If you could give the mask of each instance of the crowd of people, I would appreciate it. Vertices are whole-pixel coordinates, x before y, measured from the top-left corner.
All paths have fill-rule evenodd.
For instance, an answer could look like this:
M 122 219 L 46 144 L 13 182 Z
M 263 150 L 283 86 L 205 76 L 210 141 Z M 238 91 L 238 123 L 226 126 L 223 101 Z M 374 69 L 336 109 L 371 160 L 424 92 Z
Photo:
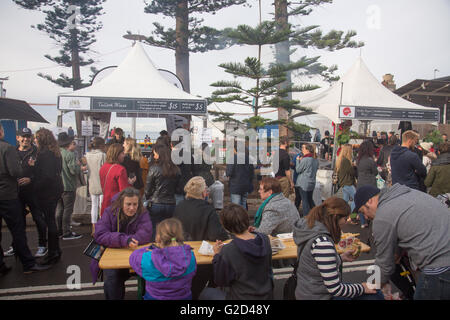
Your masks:
M 234 162 L 226 164 L 230 204 L 216 206 L 213 197 L 216 180 L 211 173 L 212 166 L 204 162 L 174 164 L 171 154 L 183 152 L 181 141 L 172 141 L 165 130 L 153 145 L 150 159 L 143 157 L 136 140 L 123 137 L 123 130 L 116 128 L 110 142 L 98 137 L 92 140 L 87 153 L 81 161 L 76 161 L 73 137 L 63 132 L 56 140 L 50 130 L 40 128 L 35 134 L 35 147 L 32 143 L 32 131 L 24 127 L 17 135 L 18 149 L 2 141 L 3 130 L 0 126 L 0 156 L 7 161 L 0 164 L 0 198 L 1 214 L 12 234 L 13 242 L 10 249 L 21 259 L 25 273 L 46 270 L 59 261 L 62 254 L 58 241 L 81 238 L 70 226 L 77 180 L 81 172 L 87 171 L 91 208 L 92 236 L 99 245 L 112 248 L 130 248 L 133 252 L 130 257 L 130 267 L 145 280 L 145 300 L 185 299 L 237 299 L 241 300 L 272 299 L 274 286 L 272 252 L 269 237 L 291 232 L 298 249 L 297 288 L 295 293 L 296 299 L 383 299 L 383 293 L 389 292 L 389 281 L 394 271 L 397 257 L 407 253 L 413 270 L 419 270 L 415 298 L 448 299 L 450 245 L 448 208 L 437 197 L 446 197 L 450 192 L 449 142 L 445 141 L 433 151 L 424 144 L 420 149 L 437 153 L 428 170 L 414 148 L 418 145 L 418 134 L 410 130 L 403 133 L 400 146 L 394 134 L 379 151 L 373 140 L 366 140 L 359 146 L 355 155 L 352 144 L 341 146 L 336 164 L 337 184 L 343 195 L 334 195 L 321 203 L 315 203 L 313 199 L 319 162 L 315 146 L 305 142 L 298 154 L 289 155 L 289 141 L 285 136 L 280 139 L 278 171 L 269 176 L 259 177 L 250 158 L 248 148 L 240 155 L 236 143 L 233 149 Z M 358 213 L 362 228 L 371 224 L 376 252 L 375 264 L 381 267 L 383 292 L 364 283 L 347 284 L 342 281 L 342 262 L 356 260 L 351 251 L 339 255 L 335 246 L 340 240 L 342 226 L 350 221 L 353 212 Z M 125 281 L 131 276 L 129 269 L 103 270 L 105 299 L 125 299 Z M 198 265 L 190 246 L 183 241 L 215 241 L 212 265 Z M 25 229 L 25 210 L 31 211 L 39 236 L 38 256 L 45 256 L 40 264 L 28 249 Z M 251 224 L 248 208 L 248 196 L 256 190 L 262 201 Z M 94 282 L 100 278 L 98 260 L 92 259 L 91 270 Z M 5 274 L 11 269 L 4 264 L 2 249 L 0 255 L 0 273 Z M 383 177 L 383 188 L 379 188 L 379 176 Z M 151 243 L 150 247 L 138 249 L 139 245 Z M 433 285 L 425 285 L 425 281 L 433 281 Z M 295 192 L 295 202 L 289 198 Z

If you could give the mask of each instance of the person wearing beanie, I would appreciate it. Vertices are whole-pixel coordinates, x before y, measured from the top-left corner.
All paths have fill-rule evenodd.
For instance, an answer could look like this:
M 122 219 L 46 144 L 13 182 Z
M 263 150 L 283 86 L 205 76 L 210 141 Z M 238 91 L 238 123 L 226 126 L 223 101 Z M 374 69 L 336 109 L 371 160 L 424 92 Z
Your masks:
M 416 290 L 414 294 L 414 299 L 433 299 L 446 300 L 450 299 L 450 235 L 448 231 L 450 227 L 450 217 L 448 209 L 438 200 L 427 194 L 397 183 L 390 188 L 381 190 L 369 185 L 364 186 L 358 189 L 355 195 L 355 210 L 364 214 L 366 218 L 373 221 L 373 234 L 376 251 L 375 265 L 379 266 L 381 273 L 381 285 L 385 295 L 390 293 L 389 277 L 395 272 L 396 249 L 402 249 L 408 253 L 412 270 L 420 271 L 416 284 Z

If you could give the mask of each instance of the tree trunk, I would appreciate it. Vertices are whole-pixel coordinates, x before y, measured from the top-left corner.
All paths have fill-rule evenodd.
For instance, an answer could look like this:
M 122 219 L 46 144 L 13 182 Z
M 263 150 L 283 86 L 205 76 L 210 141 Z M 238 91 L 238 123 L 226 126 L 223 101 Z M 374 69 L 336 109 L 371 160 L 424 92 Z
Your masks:
M 176 14 L 176 47 L 175 51 L 176 67 L 176 74 L 181 81 L 186 92 L 190 93 L 189 61 L 189 49 L 188 45 L 189 37 L 189 23 L 188 0 L 182 0 L 178 2 Z M 190 127 L 191 119 L 191 115 L 181 115 L 188 119 L 189 129 Z
M 81 88 L 81 77 L 79 59 L 78 41 L 77 37 L 78 29 L 74 28 L 70 30 L 71 40 L 70 39 L 71 47 L 71 59 L 72 67 L 73 89 L 74 91 Z M 75 116 L 77 136 L 80 138 L 81 136 L 81 122 L 83 118 L 83 112 L 79 111 L 75 111 Z
M 275 0 L 274 4 L 275 6 L 275 20 L 279 29 L 283 29 L 288 27 L 288 21 L 287 0 Z M 275 44 L 276 54 L 276 63 L 286 64 L 290 63 L 290 58 L 289 54 L 290 48 L 288 40 Z M 286 109 L 279 107 L 278 110 L 278 120 L 284 120 L 288 121 L 288 113 Z M 288 130 L 287 126 L 279 125 L 279 133 L 280 137 L 288 135 Z M 289 71 L 286 75 L 287 80 L 279 86 L 282 88 L 288 86 L 291 82 L 291 74 Z M 292 95 L 290 92 L 288 95 L 288 100 L 292 100 Z
M 186 92 L 190 92 L 189 65 L 189 50 L 188 46 L 189 32 L 189 25 L 188 0 L 183 0 L 178 2 L 177 10 L 176 15 L 176 47 L 175 51 L 176 65 L 176 73 L 182 82 Z

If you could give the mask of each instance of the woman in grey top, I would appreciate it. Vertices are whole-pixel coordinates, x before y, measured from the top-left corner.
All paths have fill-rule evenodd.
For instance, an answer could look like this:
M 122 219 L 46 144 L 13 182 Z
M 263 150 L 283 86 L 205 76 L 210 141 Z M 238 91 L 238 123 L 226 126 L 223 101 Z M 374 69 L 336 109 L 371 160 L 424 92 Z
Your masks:
M 297 157 L 296 161 L 296 165 L 295 169 L 298 174 L 297 180 L 295 184 L 296 187 L 300 187 L 300 191 L 302 202 L 302 216 L 306 216 L 309 212 L 311 208 L 315 206 L 313 199 L 313 192 L 315 187 L 316 181 L 316 174 L 318 169 L 319 163 L 316 156 L 313 144 L 303 144 L 302 149 L 303 157 Z

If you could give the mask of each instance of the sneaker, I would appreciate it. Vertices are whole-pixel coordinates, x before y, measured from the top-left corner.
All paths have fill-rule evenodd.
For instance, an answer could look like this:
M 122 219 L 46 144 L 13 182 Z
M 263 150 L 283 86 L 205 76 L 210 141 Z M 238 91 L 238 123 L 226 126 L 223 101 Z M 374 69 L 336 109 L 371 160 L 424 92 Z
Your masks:
M 4 256 L 6 257 L 10 257 L 15 255 L 15 252 L 13 247 L 9 247 L 9 249 L 5 251 L 4 252 Z
M 71 222 L 71 226 L 77 227 L 81 225 L 81 223 L 73 221 Z
M 72 233 L 63 236 L 62 239 L 65 240 L 73 240 L 78 239 L 82 237 L 83 236 L 74 232 L 70 232 Z
M 38 249 L 35 255 L 33 256 L 37 257 L 41 257 L 45 256 L 48 252 L 48 249 L 45 247 L 38 247 Z

